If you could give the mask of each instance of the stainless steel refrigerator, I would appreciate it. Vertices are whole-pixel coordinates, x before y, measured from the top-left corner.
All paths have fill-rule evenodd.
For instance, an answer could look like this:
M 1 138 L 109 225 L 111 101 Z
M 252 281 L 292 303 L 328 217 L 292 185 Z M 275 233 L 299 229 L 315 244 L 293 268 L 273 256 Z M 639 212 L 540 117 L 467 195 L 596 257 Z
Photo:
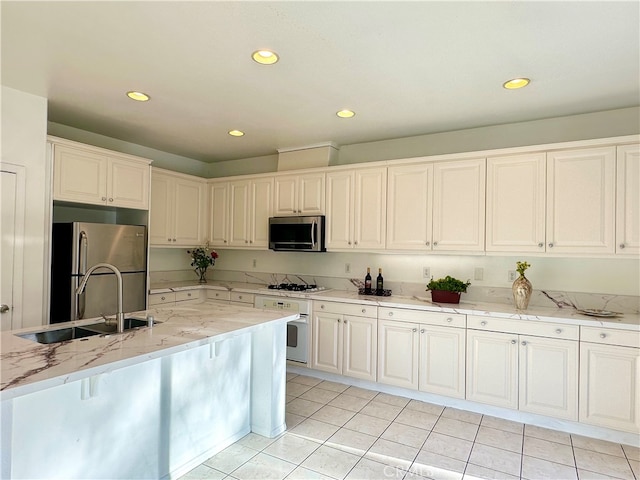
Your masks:
M 145 309 L 147 290 L 146 286 L 147 272 L 147 234 L 145 226 L 138 226 L 74 222 L 72 223 L 55 223 L 53 227 L 52 248 L 52 267 L 50 313 L 50 323 L 56 323 L 79 319 L 113 315 L 117 310 L 117 285 L 115 273 L 105 268 L 97 269 L 91 276 L 83 294 L 77 296 L 75 292 L 86 270 L 97 263 L 109 263 L 121 270 L 123 281 L 123 311 L 128 312 Z

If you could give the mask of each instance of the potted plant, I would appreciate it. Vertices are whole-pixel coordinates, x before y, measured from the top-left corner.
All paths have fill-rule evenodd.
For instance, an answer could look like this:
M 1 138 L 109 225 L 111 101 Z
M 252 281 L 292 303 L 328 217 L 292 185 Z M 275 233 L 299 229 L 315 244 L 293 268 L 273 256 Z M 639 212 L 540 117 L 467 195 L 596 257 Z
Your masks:
M 214 264 L 219 255 L 216 251 L 210 248 L 208 242 L 205 245 L 193 248 L 192 250 L 187 250 L 187 254 L 191 255 L 191 265 L 196 273 L 199 277 L 199 283 L 207 283 L 206 276 L 207 267 L 215 265 Z
M 446 277 L 435 280 L 431 279 L 427 286 L 427 291 L 431 291 L 432 297 L 432 301 L 435 303 L 452 303 L 459 304 L 461 293 L 466 292 L 467 288 L 470 284 L 470 281 L 464 282 L 455 278 L 447 275 Z

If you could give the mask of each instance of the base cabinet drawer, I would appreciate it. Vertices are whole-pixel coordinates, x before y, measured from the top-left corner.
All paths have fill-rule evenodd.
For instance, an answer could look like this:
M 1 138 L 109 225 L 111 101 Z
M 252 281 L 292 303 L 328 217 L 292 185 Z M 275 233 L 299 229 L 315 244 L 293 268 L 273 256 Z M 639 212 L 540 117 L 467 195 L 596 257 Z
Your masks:
M 206 297 L 208 300 L 229 301 L 230 299 L 230 292 L 226 290 L 213 290 L 209 289 L 207 290 L 206 291 Z
M 249 304 L 253 306 L 254 302 L 255 295 L 250 293 L 237 292 L 231 291 L 230 294 L 230 301 L 237 303 L 243 303 Z
M 176 299 L 176 295 L 175 292 L 171 292 L 167 293 L 163 293 L 151 294 L 148 297 L 148 306 L 160 305 L 170 303 L 175 303 Z
M 199 302 L 201 298 L 201 290 L 197 290 L 179 291 L 175 292 L 175 298 L 176 302 Z

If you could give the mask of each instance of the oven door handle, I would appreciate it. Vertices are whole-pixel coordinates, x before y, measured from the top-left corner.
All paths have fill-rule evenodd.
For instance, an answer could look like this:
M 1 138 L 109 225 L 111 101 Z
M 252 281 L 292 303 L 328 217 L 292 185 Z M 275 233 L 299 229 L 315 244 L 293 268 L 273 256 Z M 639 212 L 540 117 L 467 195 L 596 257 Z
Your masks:
M 311 224 L 311 242 L 313 247 L 315 247 L 316 243 L 315 238 L 315 234 L 317 222 L 316 220 L 313 220 Z

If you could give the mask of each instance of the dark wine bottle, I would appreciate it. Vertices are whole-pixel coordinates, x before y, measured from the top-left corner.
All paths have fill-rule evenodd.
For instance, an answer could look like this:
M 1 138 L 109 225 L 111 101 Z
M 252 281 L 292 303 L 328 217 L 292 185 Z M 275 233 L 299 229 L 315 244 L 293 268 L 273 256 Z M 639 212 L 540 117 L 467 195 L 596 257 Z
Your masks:
M 379 268 L 379 272 L 376 281 L 376 295 L 383 295 L 383 281 L 382 270 L 383 269 Z
M 367 294 L 371 294 L 371 290 L 372 278 L 370 274 L 370 269 L 368 266 L 367 271 L 367 273 L 365 277 L 364 286 L 364 293 Z

